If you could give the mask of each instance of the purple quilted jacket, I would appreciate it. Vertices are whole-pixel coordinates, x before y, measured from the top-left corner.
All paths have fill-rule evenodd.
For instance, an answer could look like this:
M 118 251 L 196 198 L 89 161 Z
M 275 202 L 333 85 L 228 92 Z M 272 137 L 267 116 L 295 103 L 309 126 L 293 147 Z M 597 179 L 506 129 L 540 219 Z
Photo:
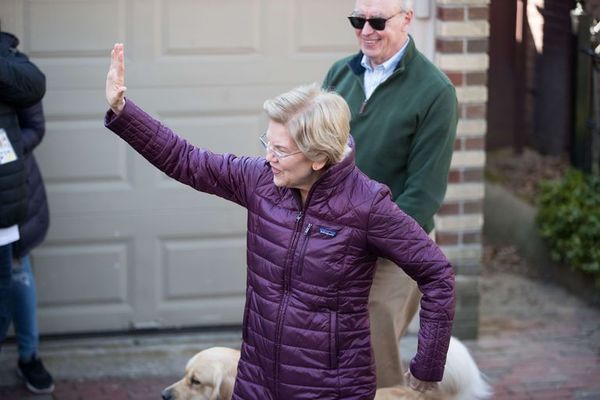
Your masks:
M 274 186 L 271 170 L 264 158 L 238 157 L 229 154 L 219 155 L 193 146 L 138 108 L 130 99 L 119 117 L 108 111 L 105 125 L 119 135 L 155 166 L 170 176 L 200 191 L 214 194 L 236 203 L 248 209 L 247 262 L 247 287 L 243 326 L 243 341 L 233 399 L 255 400 L 294 399 L 373 399 L 376 390 L 375 369 L 371 351 L 367 302 L 377 257 L 386 257 L 401 266 L 418 284 L 423 293 L 418 350 L 410 366 L 412 373 L 421 380 L 438 381 L 442 378 L 454 311 L 454 280 L 452 267 L 438 248 L 417 224 L 393 204 L 387 187 L 371 180 L 355 167 L 353 154 L 327 170 L 312 188 L 303 207 L 297 191 Z

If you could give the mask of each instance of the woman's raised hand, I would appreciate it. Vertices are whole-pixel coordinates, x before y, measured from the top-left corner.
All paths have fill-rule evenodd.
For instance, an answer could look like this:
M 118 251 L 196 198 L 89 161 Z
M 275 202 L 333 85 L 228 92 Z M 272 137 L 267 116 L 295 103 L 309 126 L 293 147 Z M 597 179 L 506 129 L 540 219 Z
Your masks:
M 124 97 L 126 89 L 124 85 L 125 74 L 124 55 L 124 47 L 122 43 L 116 43 L 111 52 L 111 62 L 106 81 L 106 98 L 111 109 L 114 113 L 119 114 L 123 109 L 125 104 Z

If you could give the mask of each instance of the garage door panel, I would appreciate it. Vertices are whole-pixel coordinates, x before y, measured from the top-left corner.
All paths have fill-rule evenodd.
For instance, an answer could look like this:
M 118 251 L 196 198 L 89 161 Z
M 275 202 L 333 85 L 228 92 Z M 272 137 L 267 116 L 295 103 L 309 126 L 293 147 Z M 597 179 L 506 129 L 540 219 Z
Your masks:
M 138 227 L 142 224 L 140 229 L 152 229 L 153 232 L 171 235 L 183 234 L 188 235 L 195 235 L 199 234 L 206 235 L 222 235 L 241 234 L 245 232 L 246 222 L 246 210 L 240 206 L 212 195 L 196 192 L 190 189 L 186 191 L 170 192 L 163 191 L 153 194 L 154 198 L 151 209 L 146 208 L 140 211 L 138 215 L 146 215 L 146 221 L 136 221 Z
M 47 307 L 42 305 L 38 307 L 38 322 L 40 331 L 46 334 L 59 334 L 79 332 L 89 332 L 124 331 L 132 328 L 132 315 L 134 315 L 134 309 L 130 305 L 98 304 L 72 304 L 70 305 Z
M 130 235 L 139 235 L 146 232 L 162 232 L 172 235 L 179 233 L 188 235 L 201 233 L 206 231 L 218 234 L 238 234 L 245 231 L 246 221 L 246 210 L 235 204 L 211 195 L 200 193 L 182 186 L 183 191 L 148 191 L 141 195 L 152 199 L 149 201 L 130 201 L 131 197 L 124 196 L 117 202 L 112 200 L 114 196 L 104 194 L 72 195 L 51 196 L 50 203 L 52 212 L 50 229 L 46 242 L 74 240 L 103 240 Z M 58 205 L 61 200 L 65 202 L 64 206 Z M 104 206 L 96 204 L 104 202 Z
M 113 43 L 125 34 L 125 9 L 123 0 L 87 0 L 51 1 L 38 0 L 34 1 L 25 1 L 24 18 L 27 22 L 28 49 L 31 56 L 46 57 L 70 57 L 105 56 L 107 43 Z
M 190 238 L 163 238 L 160 245 L 163 276 L 162 299 L 167 302 L 174 300 L 210 300 L 216 297 L 242 296 L 246 276 L 243 272 L 245 267 L 245 251 L 246 243 L 245 236 L 229 238 L 208 237 Z
M 197 54 L 207 55 L 214 54 L 236 54 L 257 53 L 261 51 L 260 32 L 263 23 L 261 15 L 261 7 L 262 1 L 258 0 L 173 0 L 160 2 L 162 11 L 159 15 L 159 28 L 163 32 L 159 35 L 164 40 L 162 54 L 168 55 Z M 195 28 L 190 33 L 190 26 Z
M 167 303 L 163 303 L 158 309 L 158 317 L 160 321 L 160 326 L 167 327 L 196 326 L 209 326 L 240 325 L 243 315 L 244 294 L 239 296 L 223 297 L 219 297 L 203 300 L 205 301 L 172 301 Z
M 46 246 L 35 252 L 35 268 L 38 285 L 38 303 L 44 307 L 76 304 L 81 307 L 92 304 L 128 304 L 128 265 L 131 261 L 129 254 L 131 254 L 131 241 L 122 240 L 117 242 L 107 243 L 84 243 Z
M 250 148 L 255 156 L 262 152 L 260 152 L 258 139 L 265 127 L 262 115 L 253 115 L 249 116 L 232 114 L 227 116 L 213 117 L 209 116 L 193 117 L 170 117 L 160 112 L 159 116 L 161 120 L 178 134 L 196 146 L 208 149 L 216 153 L 228 153 L 240 156 L 248 154 Z
M 350 1 L 295 0 L 290 8 L 289 20 L 291 29 L 290 35 L 292 46 L 290 52 L 324 53 L 329 61 L 332 52 L 339 51 L 350 53 L 357 51 L 353 41 L 349 41 L 349 37 L 354 33 L 345 17 L 351 14 L 354 3 Z
M 103 125 L 97 120 L 80 121 L 48 122 L 46 138 L 42 143 L 39 153 L 36 157 L 42 168 L 47 185 L 60 184 L 77 186 L 75 190 L 93 190 L 96 183 L 109 183 L 123 187 L 129 186 L 131 177 L 129 172 L 130 156 L 127 145 L 122 140 L 115 140 L 114 135 L 108 135 Z M 56 157 L 59 153 L 62 157 Z

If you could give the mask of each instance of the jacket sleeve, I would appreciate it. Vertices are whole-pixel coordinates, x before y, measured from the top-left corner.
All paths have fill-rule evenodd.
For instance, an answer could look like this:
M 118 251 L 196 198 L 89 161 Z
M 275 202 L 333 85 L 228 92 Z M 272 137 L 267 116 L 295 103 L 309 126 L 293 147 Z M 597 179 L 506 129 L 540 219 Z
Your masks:
M 440 249 L 414 220 L 398 208 L 391 199 L 388 191 L 381 191 L 372 205 L 368 223 L 367 238 L 370 250 L 379 256 L 389 259 L 401 267 L 410 277 L 416 281 L 422 294 L 420 317 L 420 327 L 417 353 L 411 362 L 410 368 L 413 375 L 422 381 L 438 381 L 442 379 L 454 315 L 455 299 L 454 276 L 452 267 Z
M 434 227 L 425 225 L 441 207 L 446 190 L 448 177 L 456 133 L 457 121 L 457 102 L 454 87 L 447 84 L 425 112 L 414 135 L 407 164 L 407 177 L 404 189 L 395 200 L 401 209 L 411 216 L 429 232 Z
M 45 119 L 44 117 L 42 103 L 39 102 L 30 107 L 17 109 L 18 120 L 21 130 L 23 142 L 24 152 L 25 155 L 30 154 L 41 142 L 45 134 Z
M 177 135 L 170 129 L 146 113 L 129 99 L 127 99 L 124 109 L 118 116 L 109 110 L 105 118 L 105 126 L 117 134 L 156 167 L 170 177 L 199 191 L 217 195 L 246 207 L 248 196 L 252 193 L 258 179 L 260 160 L 246 157 L 236 157 L 230 154 L 215 154 L 207 150 L 196 147 Z
M 8 103 L 17 107 L 27 107 L 41 100 L 45 93 L 46 87 L 45 75 L 28 59 L 26 55 L 2 43 L 0 50 L 0 102 Z

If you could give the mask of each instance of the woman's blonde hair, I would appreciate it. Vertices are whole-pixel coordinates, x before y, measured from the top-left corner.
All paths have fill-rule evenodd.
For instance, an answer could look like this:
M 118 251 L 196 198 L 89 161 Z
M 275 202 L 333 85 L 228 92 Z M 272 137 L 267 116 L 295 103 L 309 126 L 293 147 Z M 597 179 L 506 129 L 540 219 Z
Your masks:
M 327 165 L 340 163 L 350 151 L 348 143 L 350 127 L 350 110 L 345 100 L 336 93 L 325 91 L 315 84 L 298 87 L 265 102 L 263 108 L 270 119 L 275 122 L 285 125 L 298 147 L 306 157 L 313 161 L 325 161 Z

